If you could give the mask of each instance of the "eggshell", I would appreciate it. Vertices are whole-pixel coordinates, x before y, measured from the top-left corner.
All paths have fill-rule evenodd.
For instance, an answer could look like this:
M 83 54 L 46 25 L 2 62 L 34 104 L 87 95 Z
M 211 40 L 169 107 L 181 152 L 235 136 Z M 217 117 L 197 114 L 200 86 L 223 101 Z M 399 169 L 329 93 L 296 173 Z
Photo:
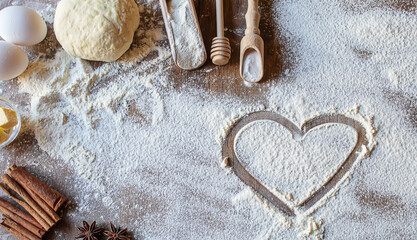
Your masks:
M 18 45 L 28 46 L 33 45 L 39 43 L 46 37 L 47 31 L 47 27 L 45 22 L 39 14 L 33 10 L 22 6 L 11 6 L 5 8 L 0 11 L 0 36 L 6 41 Z
M 20 48 L 12 44 L 8 43 L 4 41 L 0 41 L 0 80 L 9 80 L 14 78 L 18 76 L 25 71 L 29 63 L 27 54 Z

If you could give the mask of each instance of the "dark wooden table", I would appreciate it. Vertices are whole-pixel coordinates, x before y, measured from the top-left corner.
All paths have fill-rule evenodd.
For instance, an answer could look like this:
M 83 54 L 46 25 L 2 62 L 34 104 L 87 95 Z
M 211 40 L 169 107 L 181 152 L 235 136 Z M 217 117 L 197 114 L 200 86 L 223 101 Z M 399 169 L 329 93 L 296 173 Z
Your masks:
M 221 67 L 214 66 L 209 59 L 201 69 L 194 71 L 184 71 L 178 68 L 173 68 L 169 74 L 174 81 L 177 89 L 190 85 L 203 89 L 214 95 L 224 95 L 236 98 L 244 102 L 262 102 L 265 94 L 272 83 L 279 85 L 281 80 L 279 76 L 287 69 L 291 68 L 294 61 L 289 44 L 282 37 L 273 20 L 273 0 L 260 0 L 260 9 L 262 13 L 260 28 L 265 44 L 265 76 L 262 82 L 255 87 L 245 87 L 239 75 L 239 45 L 245 29 L 244 17 L 247 6 L 247 0 L 224 0 L 225 29 L 227 28 L 225 35 L 230 39 L 232 48 L 232 58 L 228 65 Z M 81 186 L 74 186 L 67 188 L 60 187 L 76 182 L 75 177 L 71 170 L 57 160 L 53 159 L 39 148 L 33 134 L 29 131 L 19 136 L 16 141 L 5 149 L 7 153 L 0 157 L 1 163 L 0 169 L 3 173 L 13 163 L 25 165 L 27 169 L 41 178 L 57 189 L 64 189 L 61 191 L 70 198 Z M 210 52 L 211 42 L 216 35 L 215 22 L 215 0 L 200 0 L 195 2 L 207 51 Z M 12 100 L 25 108 L 30 105 L 29 96 L 19 93 L 17 80 L 0 83 L 1 95 Z M 383 0 L 371 2 L 377 5 L 389 5 L 395 8 L 406 10 L 415 9 L 416 2 L 411 1 Z M 57 229 L 49 234 L 45 239 L 56 239 L 56 232 L 65 232 L 68 236 L 72 236 L 75 230 L 73 224 L 68 223 L 66 218 Z M 50 4 L 55 7 L 58 1 L 36 0 L 1 0 L 0 9 L 8 5 L 34 3 L 38 2 Z M 48 25 L 48 38 L 55 39 L 52 26 Z M 153 13 L 159 9 L 148 8 Z M 201 81 L 192 81 L 188 79 L 201 79 Z M 51 167 L 37 167 L 38 164 Z M 368 8 L 375 7 L 370 3 Z M 162 19 L 160 12 L 156 14 Z M 167 62 L 172 65 L 172 60 Z M 159 4 L 156 0 L 154 4 Z M 98 63 L 90 63 L 93 65 Z
M 224 4 L 225 26 L 226 30 L 225 35 L 231 40 L 232 56 L 230 63 L 226 66 L 218 67 L 212 64 L 209 58 L 203 67 L 195 71 L 184 71 L 178 68 L 171 68 L 170 77 L 175 83 L 175 88 L 180 89 L 189 85 L 206 90 L 214 95 L 225 95 L 249 102 L 255 101 L 261 101 L 271 81 L 280 81 L 276 78 L 290 65 L 291 60 L 279 36 L 279 32 L 275 32 L 272 19 L 272 1 L 260 1 L 262 16 L 261 22 L 262 36 L 265 42 L 265 76 L 263 82 L 256 87 L 251 88 L 244 85 L 239 74 L 239 47 L 241 38 L 244 34 L 245 24 L 244 17 L 248 2 L 244 0 L 225 0 Z M 28 170 L 55 188 L 59 189 L 71 199 L 74 192 L 81 186 L 63 187 L 76 182 L 76 174 L 70 169 L 40 149 L 34 136 L 30 131 L 24 131 L 12 144 L 5 149 L 6 153 L 0 159 L 2 164 L 0 169 L 3 173 L 12 164 L 24 165 Z M 212 39 L 216 36 L 215 19 L 215 0 L 202 0 L 194 1 L 199 18 L 201 28 L 207 52 L 209 55 Z M 30 98 L 27 94 L 18 93 L 19 89 L 17 79 L 1 83 L 0 88 L 3 90 L 1 96 L 11 99 L 21 107 L 26 107 L 30 105 Z M 0 4 L 0 9 L 12 5 L 24 5 L 36 9 L 37 3 L 41 3 L 40 7 L 51 5 L 55 8 L 59 1 L 37 0 L 2 0 Z M 47 239 L 58 239 L 55 234 L 64 232 L 66 236 L 74 236 L 76 232 L 74 224 L 64 218 L 63 222 L 44 238 Z M 52 25 L 48 23 L 48 33 L 47 40 L 56 42 Z M 159 8 L 149 8 L 151 15 L 157 15 L 161 21 L 162 17 Z M 35 46 L 26 50 L 33 51 L 44 51 L 42 43 L 41 46 Z M 90 62 L 94 66 L 102 63 Z M 201 81 L 192 81 L 188 79 L 201 79 Z M 167 61 L 167 64 L 172 64 L 172 61 Z M 0 234 L 5 232 L 0 229 Z M 6 233 L 3 237 L 10 236 Z M 43 167 L 37 167 L 38 163 Z M 159 5 L 157 0 L 154 4 Z

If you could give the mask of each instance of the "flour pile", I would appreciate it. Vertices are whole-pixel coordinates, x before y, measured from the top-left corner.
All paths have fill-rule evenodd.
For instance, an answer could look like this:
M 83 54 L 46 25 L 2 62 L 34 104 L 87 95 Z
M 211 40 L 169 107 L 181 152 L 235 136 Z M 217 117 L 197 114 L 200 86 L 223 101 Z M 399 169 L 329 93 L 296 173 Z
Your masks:
M 253 50 L 254 49 L 249 49 L 245 54 L 244 58 L 243 69 L 243 78 L 248 81 L 251 82 L 255 82 L 259 80 L 261 76 L 262 65 L 262 61 L 257 51 Z
M 374 0 L 351 0 L 261 1 L 262 16 L 272 16 L 260 24 L 270 25 L 282 46 L 285 71 L 277 77 L 256 87 L 269 86 L 263 99 L 211 93 L 201 89 L 209 80 L 192 77 L 178 88 L 169 76 L 175 68 L 172 63 L 158 3 L 143 0 L 139 2 L 142 23 L 131 49 L 119 62 L 105 64 L 91 63 L 71 57 L 61 50 L 52 34 L 48 35 L 42 49 L 32 49 L 30 68 L 16 82 L 0 82 L 1 92 L 20 103 L 25 129 L 21 136 L 33 134 L 40 148 L 22 140 L 2 152 L 1 160 L 3 164 L 30 162 L 26 167 L 60 183 L 59 188 L 77 205 L 67 216 L 68 226 L 79 225 L 82 220 L 117 223 L 132 230 L 138 239 L 295 239 L 299 238 L 358 239 L 415 239 L 417 235 L 416 193 L 417 189 L 417 148 L 416 100 L 417 80 L 417 16 L 412 7 L 409 11 Z M 271 206 L 232 174 L 227 175 L 221 167 L 221 156 L 217 136 L 245 113 L 268 108 L 278 112 L 299 126 L 306 120 L 320 113 L 339 112 L 365 115 L 364 121 L 376 125 L 378 144 L 370 157 L 362 160 L 339 189 L 311 214 L 289 219 Z M 247 165 L 269 185 L 274 185 L 290 202 L 302 199 L 334 169 L 351 149 L 355 136 L 350 129 L 336 126 L 311 132 L 303 142 L 294 141 L 279 126 L 266 122 L 257 122 L 243 131 L 236 146 Z M 54 8 L 48 4 L 28 4 L 39 11 L 45 20 L 51 24 Z M 56 230 L 55 239 L 71 239 L 73 235 Z M 58 176 L 51 165 L 66 173 Z M 274 167 L 266 169 L 265 163 Z

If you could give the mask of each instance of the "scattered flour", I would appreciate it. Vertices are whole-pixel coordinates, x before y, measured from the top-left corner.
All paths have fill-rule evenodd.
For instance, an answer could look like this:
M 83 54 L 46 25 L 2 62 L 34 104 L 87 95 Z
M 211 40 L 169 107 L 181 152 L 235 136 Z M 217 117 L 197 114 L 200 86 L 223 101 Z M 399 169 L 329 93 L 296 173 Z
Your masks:
M 245 167 L 252 175 L 263 183 L 270 189 L 277 189 L 286 193 L 291 193 L 291 199 L 294 198 L 293 203 L 297 204 L 306 198 L 326 181 L 336 170 L 349 154 L 352 150 L 356 143 L 356 132 L 352 129 L 342 126 L 335 125 L 325 129 L 315 129 L 304 137 L 304 139 L 294 139 L 290 132 L 282 126 L 270 121 L 257 121 L 246 126 L 239 134 L 236 139 L 235 146 L 238 157 Z
M 18 102 L 24 118 L 23 137 L 33 133 L 41 150 L 34 144 L 21 139 L 9 148 L 3 150 L 0 159 L 4 167 L 19 162 L 48 179 L 56 179 L 57 185 L 77 206 L 67 214 L 67 229 L 79 224 L 82 220 L 117 223 L 132 230 L 138 239 L 321 239 L 415 239 L 417 235 L 416 209 L 417 168 L 415 157 L 417 153 L 416 94 L 417 86 L 416 61 L 417 44 L 416 13 L 380 3 L 386 1 L 356 0 L 354 4 L 348 0 L 262 1 L 263 13 L 272 17 L 262 20 L 274 27 L 282 49 L 283 60 L 292 63 L 285 66 L 283 75 L 262 84 L 270 86 L 263 99 L 240 98 L 233 95 L 212 94 L 193 85 L 178 90 L 169 76 L 172 65 L 157 1 L 140 1 L 142 23 L 131 49 L 119 62 L 109 64 L 91 63 L 70 57 L 62 51 L 51 33 L 39 48 L 26 49 L 33 62 L 20 80 L 0 83 L 4 95 Z M 246 113 L 266 109 L 277 111 L 295 123 L 302 123 L 317 114 L 351 108 L 355 103 L 361 106 L 343 114 L 350 116 L 375 116 L 360 120 L 376 127 L 378 144 L 372 154 L 358 165 L 335 193 L 312 212 L 294 219 L 286 218 L 232 174 L 226 175 L 220 167 L 220 142 L 234 122 Z M 261 122 L 250 126 L 243 132 L 237 145 L 247 161 L 260 176 L 275 183 L 287 201 L 296 201 L 304 196 L 332 169 L 321 169 L 329 164 L 337 164 L 339 160 L 327 157 L 318 159 L 328 148 L 341 147 L 328 154 L 337 158 L 344 155 L 353 139 L 348 129 L 333 127 L 312 132 L 303 142 L 285 141 L 280 143 L 290 145 L 287 154 L 300 157 L 296 163 L 306 167 L 305 171 L 315 172 L 309 178 L 299 169 L 290 166 L 293 174 L 282 170 L 289 160 L 281 162 L 271 161 L 275 157 L 285 158 L 284 153 L 273 149 L 269 153 L 264 145 L 249 145 L 250 149 L 243 148 L 245 141 L 282 138 L 279 127 Z M 264 168 L 255 157 L 254 152 L 265 156 L 279 171 Z M 33 4 L 45 19 L 53 19 L 51 7 Z M 75 235 L 56 229 L 55 239 L 70 239 Z M 307 162 L 316 158 L 316 172 Z M 314 142 L 318 142 L 319 149 L 308 150 Z M 373 136 L 376 132 L 369 127 L 367 133 Z M 66 174 L 57 175 L 55 167 Z M 266 143 L 278 148 L 271 139 Z M 337 141 L 325 141 L 326 136 Z M 364 149 L 364 155 L 373 149 Z M 16 5 L 22 1 L 11 1 Z

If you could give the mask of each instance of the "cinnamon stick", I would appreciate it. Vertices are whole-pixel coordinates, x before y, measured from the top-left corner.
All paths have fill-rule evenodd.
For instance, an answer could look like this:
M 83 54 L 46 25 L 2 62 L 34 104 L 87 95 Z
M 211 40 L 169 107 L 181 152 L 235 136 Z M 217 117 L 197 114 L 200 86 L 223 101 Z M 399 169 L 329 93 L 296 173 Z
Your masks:
M 46 184 L 26 171 L 22 168 L 14 165 L 7 170 L 10 175 L 21 185 L 26 187 L 36 194 L 41 198 L 56 212 L 63 206 L 68 202 L 68 199 L 64 196 L 50 187 Z
M 2 181 L 7 184 L 9 188 L 16 192 L 19 196 L 23 198 L 26 203 L 45 220 L 49 227 L 52 227 L 55 223 L 42 208 L 38 205 L 22 187 L 13 179 L 8 175 L 6 174 L 1 177 Z M 32 214 L 31 212 L 28 213 Z
M 2 207 L 9 210 L 13 213 L 22 218 L 33 225 L 41 229 L 42 229 L 42 227 L 32 216 L 25 212 L 20 209 L 2 198 L 0 198 L 0 207 Z M 2 185 L 0 182 L 0 189 Z
M 36 220 L 31 216 L 25 212 L 16 207 L 12 204 L 2 198 L 0 198 L 0 211 L 5 215 L 17 223 L 18 223 L 34 234 L 39 237 L 42 237 L 45 233 L 45 232 Z
M 15 222 L 9 218 L 8 217 L 4 217 L 2 220 L 2 223 L 5 225 L 10 227 L 10 228 L 15 230 L 20 233 L 24 236 L 31 240 L 40 240 L 42 239 L 32 233 L 28 230 L 19 224 Z
M 26 203 L 18 198 L 8 190 L 4 184 L 5 183 L 0 183 L 0 189 L 3 191 L 16 202 L 21 206 L 31 215 L 35 218 L 38 223 L 42 226 L 43 230 L 48 231 L 50 228 L 49 224 L 31 207 Z
M 61 219 L 57 213 L 41 198 L 36 194 L 26 187 L 24 186 L 22 186 L 26 191 L 33 199 L 36 203 L 38 203 L 40 207 L 42 207 L 45 212 L 50 216 L 55 223 L 59 221 Z
M 6 225 L 2 222 L 0 223 L 0 227 L 1 227 L 11 234 L 13 235 L 20 240 L 31 240 L 29 239 L 20 233 L 16 230 Z

